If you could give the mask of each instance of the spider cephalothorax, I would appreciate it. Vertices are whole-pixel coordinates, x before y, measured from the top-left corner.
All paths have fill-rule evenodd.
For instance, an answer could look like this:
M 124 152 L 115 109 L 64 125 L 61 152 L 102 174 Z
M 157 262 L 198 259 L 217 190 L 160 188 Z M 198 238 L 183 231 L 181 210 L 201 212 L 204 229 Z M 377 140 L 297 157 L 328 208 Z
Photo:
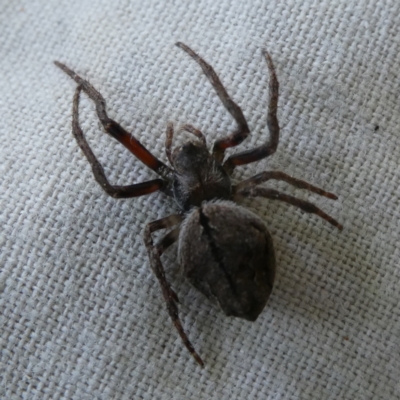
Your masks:
M 172 141 L 174 132 L 172 124 L 168 124 L 166 138 L 166 155 L 172 167 L 167 166 L 148 151 L 141 143 L 107 115 L 104 98 L 90 83 L 59 62 L 54 63 L 78 83 L 73 100 L 73 133 L 79 145 L 92 167 L 94 177 L 106 193 L 116 198 L 136 197 L 160 190 L 175 200 L 179 207 L 178 213 L 147 224 L 143 238 L 148 251 L 151 267 L 159 281 L 168 312 L 186 347 L 200 365 L 204 365 L 185 333 L 178 316 L 177 296 L 167 281 L 161 259 L 162 254 L 173 242 L 178 242 L 178 259 L 183 268 L 185 277 L 201 292 L 219 305 L 225 314 L 254 321 L 262 311 L 271 293 L 275 275 L 275 256 L 271 237 L 263 222 L 258 216 L 235 203 L 243 197 L 261 197 L 280 200 L 298 207 L 306 212 L 316 214 L 338 228 L 343 229 L 338 222 L 311 203 L 259 185 L 271 179 L 284 181 L 295 186 L 332 199 L 338 199 L 335 195 L 279 171 L 262 172 L 236 185 L 232 184 L 230 176 L 235 167 L 260 160 L 274 153 L 279 142 L 279 126 L 277 118 L 277 108 L 279 87 L 272 59 L 265 50 L 264 54 L 270 74 L 270 91 L 267 122 L 270 134 L 269 140 L 257 148 L 231 155 L 225 159 L 225 150 L 241 143 L 249 134 L 248 125 L 240 107 L 231 99 L 212 67 L 182 42 L 176 45 L 191 56 L 200 66 L 214 88 L 221 101 L 237 123 L 238 129 L 226 137 L 215 142 L 211 152 L 208 151 L 204 135 L 190 124 L 180 128 L 193 134 L 197 138 L 173 150 Z M 97 114 L 106 132 L 119 141 L 147 166 L 156 172 L 160 178 L 127 186 L 114 186 L 109 183 L 100 164 L 85 139 L 79 124 L 79 98 L 82 90 L 95 102 Z M 152 232 L 173 227 L 157 244 L 153 243 Z

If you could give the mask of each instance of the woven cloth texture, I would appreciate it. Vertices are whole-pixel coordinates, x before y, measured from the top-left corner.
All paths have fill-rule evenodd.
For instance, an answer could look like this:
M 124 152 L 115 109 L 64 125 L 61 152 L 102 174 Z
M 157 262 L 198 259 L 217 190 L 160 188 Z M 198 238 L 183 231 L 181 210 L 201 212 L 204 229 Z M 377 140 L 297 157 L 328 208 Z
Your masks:
M 42 1 L 2 1 L 0 7 L 0 169 L 0 315 L 0 399 L 400 399 L 400 99 L 400 1 L 330 1 L 219 1 Z M 265 185 L 314 203 L 345 225 L 341 232 L 322 219 L 280 202 L 260 199 L 244 200 L 244 205 L 262 218 L 274 240 L 278 269 L 273 295 L 255 323 L 228 317 L 182 279 L 174 244 L 162 258 L 169 278 L 180 299 L 179 312 L 186 331 L 206 365 L 202 370 L 185 349 L 167 314 L 157 281 L 151 272 L 142 238 L 145 224 L 178 211 L 174 201 L 159 192 L 133 199 L 116 200 L 106 195 L 94 179 L 90 167 L 71 133 L 72 97 L 77 84 L 52 63 L 59 60 L 90 81 L 106 98 L 108 113 L 165 163 L 165 130 L 169 120 L 177 127 L 189 122 L 204 132 L 209 144 L 233 131 L 236 125 L 197 64 L 173 43 L 184 42 L 212 64 L 229 93 L 244 111 L 252 134 L 228 155 L 267 142 L 268 69 L 261 50 L 268 49 L 274 62 L 280 86 L 279 111 L 281 136 L 277 152 L 268 159 L 234 170 L 235 183 L 264 170 L 280 170 L 339 195 L 336 202 L 277 181 Z M 92 102 L 82 94 L 79 119 L 86 136 L 111 182 L 122 185 L 153 179 L 157 176 L 103 131 Z M 183 132 L 174 138 L 176 147 L 191 136 Z

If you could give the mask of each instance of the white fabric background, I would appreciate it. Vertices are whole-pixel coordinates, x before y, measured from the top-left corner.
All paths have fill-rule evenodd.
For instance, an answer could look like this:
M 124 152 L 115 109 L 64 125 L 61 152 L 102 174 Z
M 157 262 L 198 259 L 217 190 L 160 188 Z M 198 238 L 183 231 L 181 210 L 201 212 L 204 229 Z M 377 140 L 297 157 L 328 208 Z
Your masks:
M 400 211 L 400 30 L 398 1 L 254 1 L 250 2 L 216 1 L 32 1 L 3 1 L 0 7 L 0 123 L 1 318 L 0 398 L 9 399 L 399 399 L 400 341 Z M 156 280 L 150 271 L 141 236 L 146 223 L 176 211 L 172 201 L 158 193 L 136 199 L 116 200 L 108 197 L 95 182 L 89 166 L 71 133 L 71 106 L 75 83 L 52 64 L 54 59 L 65 63 L 90 81 L 106 97 L 109 113 L 165 162 L 164 139 L 167 120 L 178 126 L 189 122 L 205 132 L 210 143 L 236 127 L 198 66 L 173 43 L 179 40 L 189 45 L 213 65 L 233 98 L 242 108 L 253 133 L 238 149 L 250 148 L 267 141 L 266 116 L 268 72 L 260 50 L 268 49 L 274 61 L 280 85 L 279 116 L 282 132 L 278 151 L 272 158 L 236 170 L 235 181 L 265 170 L 279 169 L 338 194 L 336 202 L 273 182 L 269 185 L 313 202 L 345 225 L 341 233 L 324 221 L 285 204 L 262 200 L 246 201 L 246 205 L 261 216 L 274 238 L 278 267 L 276 284 L 269 304 L 254 324 L 225 316 L 180 278 L 173 247 L 164 258 L 168 275 L 181 300 L 180 313 L 184 326 L 207 367 L 202 370 L 187 353 L 167 315 Z M 88 138 L 112 182 L 126 184 L 156 177 L 120 145 L 103 133 L 91 103 L 85 96 L 81 103 L 81 122 Z M 182 134 L 175 143 L 188 137 Z

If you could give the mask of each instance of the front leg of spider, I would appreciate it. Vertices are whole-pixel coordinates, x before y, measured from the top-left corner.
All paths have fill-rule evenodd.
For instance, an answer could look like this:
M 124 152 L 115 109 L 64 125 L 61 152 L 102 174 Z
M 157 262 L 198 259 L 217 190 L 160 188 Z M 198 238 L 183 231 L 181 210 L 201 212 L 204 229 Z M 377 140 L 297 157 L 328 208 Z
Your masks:
M 78 85 L 75 92 L 73 100 L 72 123 L 72 132 L 79 146 L 83 152 L 92 168 L 93 175 L 103 190 L 109 195 L 115 198 L 125 198 L 136 197 L 151 193 L 160 190 L 166 186 L 166 182 L 161 179 L 156 179 L 131 185 L 123 186 L 111 185 L 106 176 L 103 168 L 91 149 L 85 138 L 79 123 L 79 100 L 82 89 L 82 85 Z
M 94 103 L 96 107 L 96 112 L 100 121 L 102 124 L 105 131 L 122 144 L 134 155 L 148 167 L 154 171 L 163 178 L 168 180 L 171 175 L 171 169 L 158 159 L 139 142 L 133 135 L 129 133 L 120 125 L 109 117 L 106 110 L 106 104 L 105 100 L 99 91 L 98 91 L 86 80 L 82 78 L 72 70 L 65 65 L 55 60 L 54 64 L 58 67 L 77 83 L 79 88 L 76 97 L 77 98 L 73 113 L 73 128 L 75 132 L 75 125 L 78 125 L 78 110 L 79 94 L 82 89 Z M 87 157 L 89 162 L 93 165 L 90 159 Z M 82 149 L 86 156 L 87 156 L 86 152 Z M 79 140 L 77 138 L 79 146 Z

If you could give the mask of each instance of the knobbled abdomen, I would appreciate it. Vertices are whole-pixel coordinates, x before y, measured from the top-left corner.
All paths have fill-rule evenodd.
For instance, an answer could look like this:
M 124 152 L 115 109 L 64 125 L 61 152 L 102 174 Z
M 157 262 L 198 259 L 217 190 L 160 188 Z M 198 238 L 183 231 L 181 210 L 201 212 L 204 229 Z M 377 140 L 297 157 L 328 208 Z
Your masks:
M 226 315 L 238 317 L 254 321 L 262 311 L 272 291 L 275 274 L 275 256 L 271 237 L 261 219 L 256 215 L 230 201 L 205 202 L 201 207 L 193 209 L 188 215 L 181 228 L 179 243 L 179 259 L 188 280 L 202 293 L 219 304 Z

